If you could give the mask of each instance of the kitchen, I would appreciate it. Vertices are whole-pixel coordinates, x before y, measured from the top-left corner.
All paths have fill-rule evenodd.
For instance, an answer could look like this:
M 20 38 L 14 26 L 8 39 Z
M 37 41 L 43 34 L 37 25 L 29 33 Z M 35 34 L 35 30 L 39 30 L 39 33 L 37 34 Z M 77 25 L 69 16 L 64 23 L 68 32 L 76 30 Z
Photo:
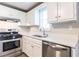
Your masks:
M 0 56 L 3 57 L 79 57 L 79 27 L 79 23 L 78 19 L 79 19 L 78 15 L 79 11 L 79 2 L 0 2 Z

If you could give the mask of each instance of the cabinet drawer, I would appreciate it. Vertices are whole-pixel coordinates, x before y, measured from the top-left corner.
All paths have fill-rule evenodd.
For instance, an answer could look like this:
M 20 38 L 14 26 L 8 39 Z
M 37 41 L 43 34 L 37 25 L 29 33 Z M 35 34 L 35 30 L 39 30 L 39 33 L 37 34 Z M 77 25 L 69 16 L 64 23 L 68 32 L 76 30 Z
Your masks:
M 41 44 L 42 46 L 42 40 L 37 39 L 25 36 L 23 36 L 23 40 L 24 42 L 29 41 L 40 45 Z
M 28 37 L 30 41 L 37 44 L 42 45 L 42 40 L 31 38 Z

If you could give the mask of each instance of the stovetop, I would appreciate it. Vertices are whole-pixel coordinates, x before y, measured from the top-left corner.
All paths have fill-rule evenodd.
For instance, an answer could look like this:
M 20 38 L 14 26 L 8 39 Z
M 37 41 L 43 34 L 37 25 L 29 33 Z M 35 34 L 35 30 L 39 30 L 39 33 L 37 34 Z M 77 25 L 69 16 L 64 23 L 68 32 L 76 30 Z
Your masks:
M 13 39 L 20 38 L 23 36 L 17 33 L 19 32 L 0 32 L 0 41 L 5 40 L 9 40 Z

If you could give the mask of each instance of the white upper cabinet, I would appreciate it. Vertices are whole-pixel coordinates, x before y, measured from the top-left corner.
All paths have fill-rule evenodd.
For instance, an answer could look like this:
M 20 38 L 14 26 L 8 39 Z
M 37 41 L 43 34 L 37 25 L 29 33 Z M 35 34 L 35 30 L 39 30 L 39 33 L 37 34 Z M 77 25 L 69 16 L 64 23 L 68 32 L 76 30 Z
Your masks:
M 40 16 L 35 14 L 39 13 L 36 11 L 39 9 L 35 8 L 31 10 L 32 11 L 27 12 L 27 24 L 32 25 L 30 26 L 35 25 L 39 25 L 38 19 L 35 19 Z
M 50 23 L 53 22 L 61 22 L 65 21 L 76 20 L 76 3 L 74 2 L 75 3 L 71 2 L 57 2 L 59 3 L 53 2 L 47 2 L 49 3 L 45 3 L 47 4 L 48 14 L 48 20 Z
M 32 10 L 27 13 L 27 23 L 31 25 L 35 25 L 35 9 Z
M 48 2 L 47 5 L 48 15 L 48 19 L 51 23 L 51 21 L 54 22 L 52 21 L 57 21 L 57 2 L 53 2 L 52 4 L 52 2 Z
M 28 23 L 34 25 L 38 25 L 36 24 L 35 23 L 36 20 L 38 24 L 39 23 L 36 19 L 35 21 L 35 11 L 41 8 L 46 7 L 47 7 L 47 18 L 49 23 L 61 22 L 73 20 L 76 20 L 76 3 L 74 2 L 47 2 L 43 3 L 37 7 L 33 9 L 27 13 L 27 21 Z
M 39 25 L 39 16 L 40 18 L 39 13 L 39 9 L 45 7 L 46 5 L 46 3 L 44 3 L 40 5 L 33 9 L 28 12 L 27 13 L 27 23 L 31 25 Z
M 66 21 L 71 20 L 75 20 L 75 3 L 71 2 L 62 2 L 58 3 L 58 18 L 59 20 L 57 21 Z

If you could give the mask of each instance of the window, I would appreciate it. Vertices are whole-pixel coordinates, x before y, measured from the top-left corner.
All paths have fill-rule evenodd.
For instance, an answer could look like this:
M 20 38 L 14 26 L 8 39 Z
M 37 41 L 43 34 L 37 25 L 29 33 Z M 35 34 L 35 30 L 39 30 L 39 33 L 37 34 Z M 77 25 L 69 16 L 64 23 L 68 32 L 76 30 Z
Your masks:
M 46 30 L 50 29 L 50 26 L 47 20 L 47 8 L 45 7 L 42 8 L 37 10 L 36 13 L 36 18 L 35 16 L 36 22 L 34 23 L 38 23 L 38 26 L 39 24 L 41 31 L 42 29 Z

